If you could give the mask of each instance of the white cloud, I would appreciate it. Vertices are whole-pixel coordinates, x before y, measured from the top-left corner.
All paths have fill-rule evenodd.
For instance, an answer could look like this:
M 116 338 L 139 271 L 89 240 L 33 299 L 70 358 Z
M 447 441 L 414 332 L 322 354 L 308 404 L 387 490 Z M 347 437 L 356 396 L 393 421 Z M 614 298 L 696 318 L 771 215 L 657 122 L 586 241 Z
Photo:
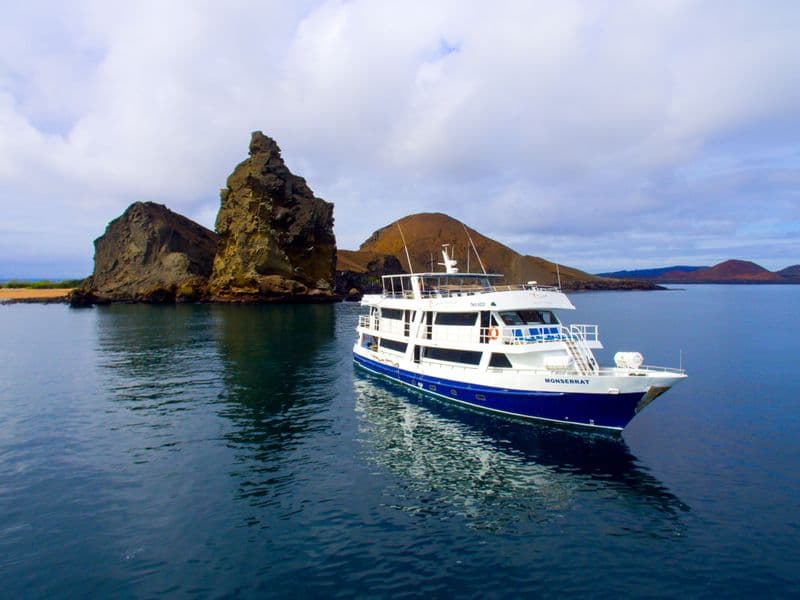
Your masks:
M 800 132 L 800 49 L 797 12 L 791 3 L 652 2 L 648 3 L 543 2 L 457 3 L 247 2 L 27 3 L 9 10 L 0 26 L 0 173 L 0 201 L 3 211 L 0 270 L 40 255 L 62 256 L 72 270 L 90 270 L 91 240 L 133 200 L 156 200 L 212 227 L 220 188 L 235 164 L 244 158 L 250 130 L 260 129 L 278 139 L 291 170 L 306 177 L 317 194 L 336 204 L 337 235 L 342 247 L 355 247 L 375 229 L 411 211 L 444 210 L 521 251 L 589 269 L 663 264 L 679 256 L 705 263 L 747 250 L 776 268 L 800 261 L 800 250 L 792 249 L 798 218 L 796 133 Z

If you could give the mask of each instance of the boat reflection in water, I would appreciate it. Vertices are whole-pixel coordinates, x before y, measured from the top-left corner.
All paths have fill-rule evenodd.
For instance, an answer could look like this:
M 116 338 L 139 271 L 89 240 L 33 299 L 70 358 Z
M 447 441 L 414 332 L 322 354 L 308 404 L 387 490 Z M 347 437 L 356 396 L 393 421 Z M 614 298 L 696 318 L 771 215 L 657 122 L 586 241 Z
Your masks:
M 358 374 L 355 379 L 356 410 L 361 414 L 359 426 L 368 460 L 380 466 L 399 478 L 405 493 L 392 494 L 406 501 L 398 509 L 413 512 L 438 512 L 440 517 L 459 516 L 466 518 L 472 527 L 498 529 L 525 522 L 544 523 L 557 521 L 573 511 L 612 509 L 615 516 L 628 512 L 633 527 L 672 536 L 684 529 L 679 518 L 690 509 L 640 466 L 621 437 L 515 421 L 469 411 L 441 402 L 435 402 L 420 393 L 369 374 Z M 629 523 L 620 526 L 629 530 Z

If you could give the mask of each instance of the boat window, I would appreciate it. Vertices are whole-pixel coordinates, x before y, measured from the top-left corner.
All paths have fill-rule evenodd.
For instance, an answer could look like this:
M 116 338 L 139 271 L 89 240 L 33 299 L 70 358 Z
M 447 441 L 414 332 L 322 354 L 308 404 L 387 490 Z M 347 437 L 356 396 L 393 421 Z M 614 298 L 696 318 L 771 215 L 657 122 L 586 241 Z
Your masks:
M 551 311 L 543 310 L 520 310 L 518 311 L 504 311 L 499 314 L 506 325 L 546 324 L 558 324 L 558 320 Z
M 524 325 L 525 323 L 520 316 L 517 311 L 503 311 L 505 312 L 500 312 L 500 316 L 506 325 Z
M 380 344 L 381 348 L 386 348 L 402 353 L 406 353 L 407 343 L 386 339 L 381 339 Z
M 386 319 L 402 320 L 403 316 L 403 311 L 399 309 L 381 308 L 381 316 Z
M 509 360 L 505 354 L 499 353 L 492 353 L 489 364 L 490 367 L 501 368 L 511 368 L 512 366 Z
M 441 312 L 436 314 L 435 323 L 438 325 L 448 325 L 471 326 L 475 325 L 478 316 L 478 312 L 462 313 L 445 313 Z
M 559 324 L 555 316 L 551 311 L 541 310 L 522 310 L 517 312 L 521 319 L 527 324 Z
M 487 311 L 482 311 L 480 314 L 480 343 L 486 343 L 489 341 L 490 313 Z
M 477 365 L 480 363 L 482 352 L 461 350 L 442 348 L 434 348 L 430 347 L 424 349 L 424 356 L 431 359 L 473 365 Z

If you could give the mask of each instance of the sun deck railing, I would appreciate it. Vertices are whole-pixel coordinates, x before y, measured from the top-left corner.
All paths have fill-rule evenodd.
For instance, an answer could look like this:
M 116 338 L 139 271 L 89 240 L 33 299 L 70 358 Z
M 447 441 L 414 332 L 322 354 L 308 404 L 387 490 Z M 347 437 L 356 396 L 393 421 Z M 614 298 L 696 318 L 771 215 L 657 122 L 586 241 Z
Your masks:
M 430 341 L 468 344 L 475 343 L 492 343 L 508 345 L 523 345 L 562 341 L 570 339 L 584 343 L 599 341 L 598 326 L 594 324 L 573 324 L 568 326 L 564 325 L 529 325 L 479 328 L 475 327 L 436 325 L 423 325 L 417 330 L 416 338 Z M 404 322 L 392 319 L 382 319 L 369 315 L 359 316 L 358 326 L 377 334 L 384 333 L 405 338 L 414 337 L 414 326 L 407 327 Z
M 443 298 L 468 296 L 507 291 L 540 291 L 551 292 L 560 291 L 558 287 L 533 284 L 511 284 L 491 285 L 469 284 L 443 284 L 433 285 L 420 281 L 420 298 Z M 398 298 L 411 299 L 415 297 L 409 282 L 402 282 L 391 288 L 384 281 L 383 296 L 387 298 Z M 389 283 L 396 284 L 391 279 Z
M 516 345 L 568 340 L 570 339 L 582 342 L 599 342 L 598 326 L 593 324 L 553 325 L 532 325 L 528 324 L 501 328 L 488 328 L 489 337 L 496 336 L 493 330 L 497 329 L 496 339 L 500 339 L 503 343 Z

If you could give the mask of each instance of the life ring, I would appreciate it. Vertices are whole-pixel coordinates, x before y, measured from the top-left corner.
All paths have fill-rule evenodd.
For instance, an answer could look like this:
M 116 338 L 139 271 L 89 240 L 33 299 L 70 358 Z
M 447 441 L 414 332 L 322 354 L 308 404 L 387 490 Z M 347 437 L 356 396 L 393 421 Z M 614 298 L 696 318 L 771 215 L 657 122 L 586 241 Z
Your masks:
M 494 340 L 498 339 L 499 335 L 499 329 L 496 327 L 491 327 L 489 330 L 489 335 L 490 339 Z

